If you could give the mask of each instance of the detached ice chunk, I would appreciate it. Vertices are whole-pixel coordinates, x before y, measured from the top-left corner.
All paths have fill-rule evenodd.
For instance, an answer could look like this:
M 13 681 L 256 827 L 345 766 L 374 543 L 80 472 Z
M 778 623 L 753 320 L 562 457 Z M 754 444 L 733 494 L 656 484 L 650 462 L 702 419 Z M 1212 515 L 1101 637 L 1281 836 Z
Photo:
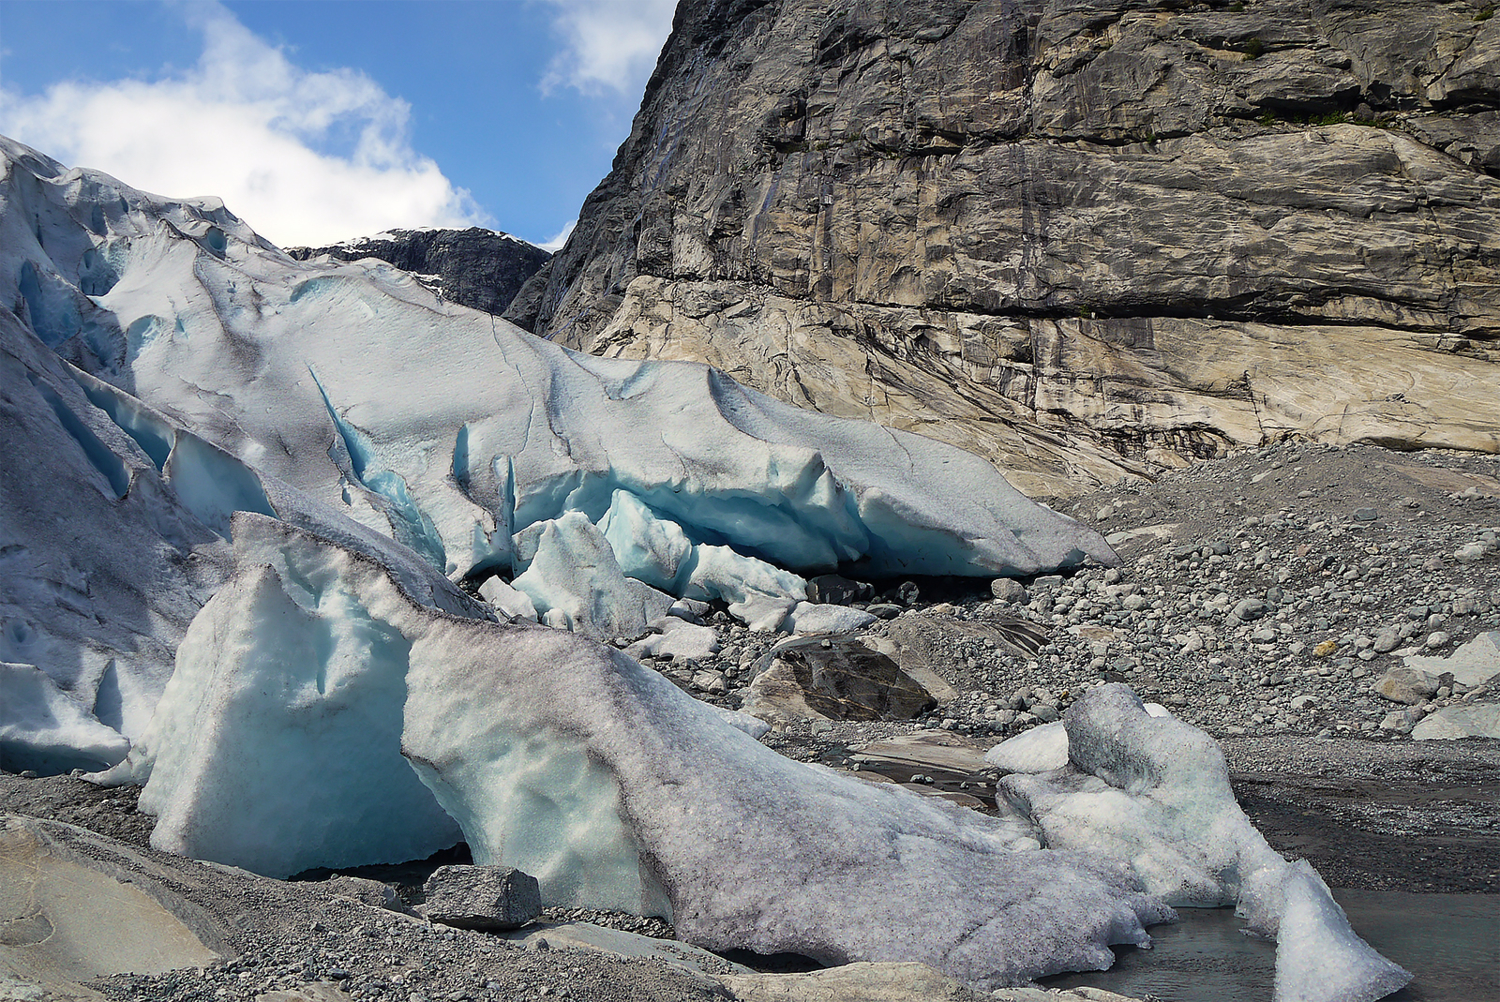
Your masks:
M 794 602 L 791 598 L 780 598 L 757 594 L 752 594 L 742 601 L 734 602 L 728 606 L 729 613 L 746 624 L 750 630 L 760 632 L 771 632 L 779 630 Z
M 796 634 L 827 634 L 854 632 L 877 620 L 871 613 L 845 606 L 799 602 L 791 611 L 780 626 L 784 631 Z
M 1001 782 L 1044 831 L 1047 845 L 1085 849 L 1128 862 L 1152 890 L 1176 905 L 1218 907 L 1236 902 L 1242 876 L 1280 860 L 1239 809 L 1232 792 L 1222 751 L 1209 735 L 1172 717 L 1152 718 L 1134 692 L 1123 684 L 1107 684 L 1086 691 L 1068 710 L 1063 720 L 1072 769 L 1041 775 L 1012 775 Z
M 1002 742 L 989 750 L 984 757 L 987 763 L 1007 773 L 1041 773 L 1063 768 L 1069 763 L 1069 744 L 1064 720 L 1058 720 L 1034 727 Z M 1145 703 L 1144 708 L 1151 717 L 1170 716 L 1166 708 L 1157 703 Z
M 1150 890 L 1177 905 L 1212 906 L 1235 903 L 1255 933 L 1278 937 L 1277 1002 L 1368 1002 L 1400 987 L 1410 977 L 1378 956 L 1352 932 L 1341 910 L 1306 863 L 1292 866 L 1272 850 L 1234 801 L 1223 754 L 1209 735 L 1171 716 L 1154 716 L 1127 685 L 1109 684 L 1085 691 L 1063 717 L 1069 762 L 1064 768 L 1036 775 L 1012 774 L 997 786 L 1007 801 L 1037 823 L 1048 847 L 1086 849 L 1096 856 L 1126 861 Z M 1329 980 L 1307 975 L 1322 963 L 1324 945 L 1346 960 Z M 1283 965 L 1288 993 L 1282 993 Z
M 543 621 L 597 639 L 640 636 L 649 620 L 666 614 L 672 599 L 624 576 L 607 541 L 583 512 L 573 511 L 543 524 L 536 538 L 536 549 L 527 570 L 513 580 L 512 587 L 529 597 Z
M 498 577 L 491 577 L 480 586 L 479 593 L 486 601 L 509 617 L 525 619 L 533 622 L 538 620 L 538 614 L 532 601 L 526 594 L 513 587 Z
M 727 546 L 701 544 L 694 549 L 696 559 L 683 592 L 684 597 L 708 600 L 721 599 L 732 605 L 749 603 L 760 597 L 772 597 L 787 600 L 787 608 L 806 598 L 806 580 L 800 576 L 753 557 L 744 556 Z
M 1007 773 L 1041 773 L 1063 768 L 1068 764 L 1068 740 L 1063 720 L 1058 720 L 1031 728 L 994 746 L 984 755 L 987 763 Z
M 344 579 L 354 565 L 389 580 L 369 562 L 270 520 L 241 514 L 234 522 L 239 570 L 193 621 L 178 651 L 177 668 L 147 729 L 125 763 L 138 781 L 146 779 L 140 810 L 159 816 L 150 843 L 158 849 L 283 877 L 317 866 L 345 867 L 422 858 L 458 842 L 462 835 L 399 754 L 409 642 L 399 631 L 370 613 Z
M 598 524 L 625 575 L 691 600 L 721 600 L 729 604 L 731 613 L 758 629 L 776 629 L 792 606 L 806 597 L 806 579 L 757 558 L 742 554 L 728 546 L 693 543 L 680 525 L 659 515 L 629 491 L 614 490 L 610 506 Z M 524 542 L 517 551 L 531 548 Z
M 758 740 L 771 730 L 771 725 L 765 721 L 746 713 L 710 704 L 704 704 L 711 706 L 725 722 L 742 731 L 752 738 Z
M 1354 932 L 1346 916 L 1314 869 L 1305 859 L 1286 865 L 1282 888 L 1283 902 L 1276 958 L 1274 1002 L 1372 1002 L 1404 987 L 1414 976 L 1375 951 Z
M 650 624 L 651 629 L 659 631 L 645 637 L 626 648 L 626 654 L 633 658 L 658 657 L 664 654 L 676 659 L 686 658 L 700 661 L 711 656 L 721 650 L 716 631 L 711 627 L 696 625 L 671 615 L 656 620 Z
M 694 545 L 676 522 L 660 518 L 633 493 L 617 489 L 612 495 L 610 507 L 599 522 L 599 528 L 613 551 L 623 574 L 675 595 L 681 594 L 687 570 L 692 566 Z
M 712 948 L 797 952 L 830 963 L 864 960 L 921 960 L 978 986 L 1009 984 L 1058 971 L 1109 967 L 1112 943 L 1148 944 L 1144 925 L 1173 917 L 1124 865 L 1079 853 L 1035 849 L 1031 827 L 785 759 L 623 654 L 568 633 L 440 613 L 415 603 L 378 564 L 282 523 L 243 513 L 233 519 L 239 569 L 193 623 L 171 686 L 135 758 L 148 783 L 142 806 L 161 812 L 154 845 L 275 873 L 423 856 L 455 833 L 430 796 L 408 794 L 414 771 L 458 822 L 477 860 L 534 871 L 550 901 L 669 915 L 685 940 Z M 398 735 L 405 763 L 393 769 Z
M 103 724 L 55 685 L 54 680 L 34 665 L 0 662 L 0 759 L 9 771 L 33 770 L 50 775 L 80 768 L 91 771 L 111 767 L 125 757 L 130 743 L 121 733 Z

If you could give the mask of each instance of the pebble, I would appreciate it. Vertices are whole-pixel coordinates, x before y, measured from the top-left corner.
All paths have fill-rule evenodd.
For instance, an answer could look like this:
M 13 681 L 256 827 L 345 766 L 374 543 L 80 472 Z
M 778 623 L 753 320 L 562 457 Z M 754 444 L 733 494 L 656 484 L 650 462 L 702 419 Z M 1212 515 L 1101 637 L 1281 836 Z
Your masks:
M 1464 545 L 1454 552 L 1453 557 L 1462 563 L 1475 563 L 1481 560 L 1486 556 L 1488 549 L 1483 543 L 1473 542 Z

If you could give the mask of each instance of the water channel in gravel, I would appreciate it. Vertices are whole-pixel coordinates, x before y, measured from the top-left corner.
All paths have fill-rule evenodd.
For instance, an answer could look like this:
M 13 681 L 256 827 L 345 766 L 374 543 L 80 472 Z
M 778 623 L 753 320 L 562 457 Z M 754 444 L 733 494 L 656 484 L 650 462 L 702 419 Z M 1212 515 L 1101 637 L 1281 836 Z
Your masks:
M 1358 933 L 1384 955 L 1416 975 L 1413 984 L 1386 998 L 1391 1002 L 1491 1002 L 1500 999 L 1500 895 L 1426 894 L 1338 889 L 1334 893 Z M 1115 966 L 1108 972 L 1063 975 L 1040 982 L 1049 987 L 1068 988 L 1088 985 L 1135 997 L 1154 996 L 1162 1002 L 1270 1002 L 1274 980 L 1275 944 L 1246 937 L 1231 909 L 1179 909 L 1179 924 L 1152 927 L 1153 950 L 1119 948 Z

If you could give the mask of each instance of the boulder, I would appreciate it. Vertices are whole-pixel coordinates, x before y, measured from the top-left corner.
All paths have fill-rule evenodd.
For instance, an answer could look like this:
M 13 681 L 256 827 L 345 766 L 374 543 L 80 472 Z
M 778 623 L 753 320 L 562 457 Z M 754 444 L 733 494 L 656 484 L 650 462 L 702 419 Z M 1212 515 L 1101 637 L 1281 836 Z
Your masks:
M 826 647 L 819 644 L 785 644 L 777 651 L 769 667 L 751 682 L 742 711 L 767 720 L 796 719 L 836 719 L 845 720 L 911 719 L 937 703 L 929 692 L 885 656 L 857 641 L 833 641 Z
M 1006 604 L 1025 605 L 1029 598 L 1025 587 L 1015 580 L 1010 578 L 996 578 L 991 585 L 991 593 L 996 600 Z
M 17 983 L 38 992 L 20 998 L 98 998 L 82 984 L 95 978 L 124 973 L 155 974 L 180 968 L 208 966 L 230 955 L 211 919 L 170 888 L 169 874 L 128 871 L 113 861 L 120 859 L 118 844 L 68 825 L 11 815 L 0 817 L 0 987 L 0 996 Z
M 1439 687 L 1438 679 L 1427 672 L 1410 668 L 1390 669 L 1372 686 L 1376 692 L 1387 699 L 1410 706 L 1423 702 L 1433 696 Z
M 837 574 L 825 574 L 809 578 L 807 584 L 807 592 L 810 602 L 839 605 L 847 605 L 852 602 L 868 600 L 874 595 L 874 586 L 864 582 L 855 581 Z
M 867 766 L 884 767 L 893 772 L 924 773 L 934 771 L 966 775 L 982 773 L 988 768 L 983 744 L 971 738 L 940 730 L 924 730 L 870 742 L 851 757 L 852 761 Z
M 536 878 L 514 868 L 498 866 L 443 865 L 436 869 L 423 885 L 426 898 L 424 913 L 428 920 L 458 927 L 490 931 L 517 929 L 540 916 L 542 907 L 540 889 Z
M 256 996 L 254 1002 L 350 1002 L 351 996 L 335 985 L 325 982 L 315 982 L 295 988 L 262 993 Z

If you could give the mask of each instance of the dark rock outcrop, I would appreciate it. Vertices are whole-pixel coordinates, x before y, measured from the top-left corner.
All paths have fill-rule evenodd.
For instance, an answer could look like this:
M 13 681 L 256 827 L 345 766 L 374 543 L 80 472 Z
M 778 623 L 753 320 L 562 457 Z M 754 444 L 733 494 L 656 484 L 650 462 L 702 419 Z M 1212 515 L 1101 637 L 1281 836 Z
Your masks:
M 775 396 L 828 412 L 864 416 L 960 444 L 996 460 L 1029 493 L 1057 493 L 1282 437 L 1496 451 L 1500 428 L 1500 21 L 1478 0 L 1252 0 L 1193 4 L 1134 0 L 719 0 L 682 5 L 628 139 L 567 244 L 521 291 L 506 316 L 544 336 L 603 355 L 702 359 Z
M 294 259 L 304 261 L 325 254 L 342 262 L 374 257 L 414 274 L 425 285 L 451 302 L 494 314 L 502 313 L 526 281 L 545 265 L 550 256 L 547 251 L 506 233 L 475 227 L 464 229 L 400 229 L 325 247 L 293 247 L 285 250 Z

